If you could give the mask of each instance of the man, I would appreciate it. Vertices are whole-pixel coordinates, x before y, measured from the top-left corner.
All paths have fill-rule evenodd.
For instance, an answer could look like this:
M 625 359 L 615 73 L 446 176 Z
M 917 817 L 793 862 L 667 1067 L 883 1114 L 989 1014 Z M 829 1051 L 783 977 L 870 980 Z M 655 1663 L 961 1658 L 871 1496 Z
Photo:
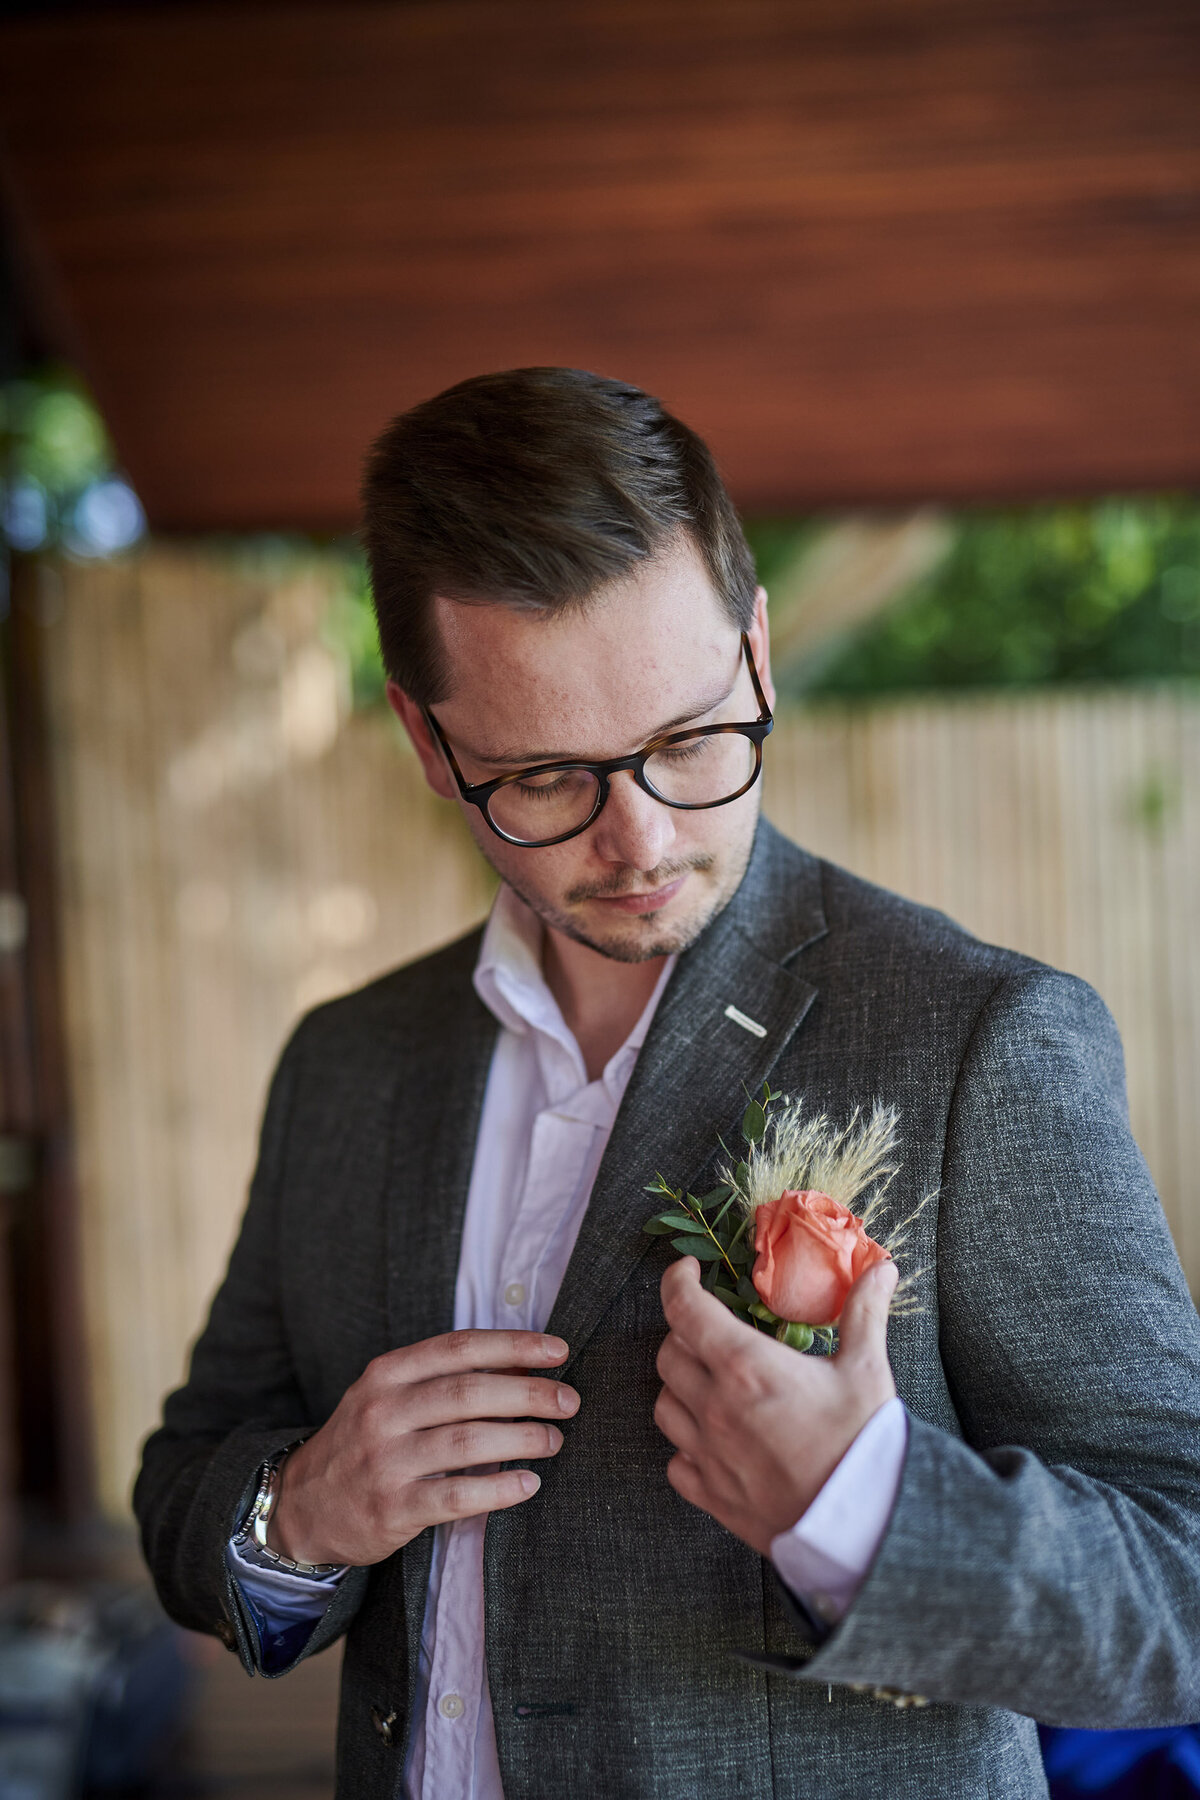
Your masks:
M 275 1675 L 347 1632 L 338 1756 L 340 1796 L 552 1800 L 569 1793 L 671 1800 L 1044 1795 L 1033 1718 L 1085 1726 L 1169 1724 L 1200 1712 L 1200 1328 L 1127 1118 L 1116 1032 L 1092 991 L 805 855 L 758 820 L 757 774 L 772 703 L 765 600 L 733 510 L 701 441 L 636 388 L 552 368 L 466 382 L 393 422 L 372 453 L 365 488 L 365 531 L 391 700 L 435 792 L 458 806 L 503 884 L 486 930 L 308 1015 L 286 1049 L 273 1083 L 243 1231 L 184 1386 L 148 1444 L 135 1498 L 151 1569 L 175 1618 L 224 1637 L 249 1669 Z M 803 1356 L 742 1324 L 700 1287 L 698 1266 L 641 1232 L 654 1172 L 694 1187 L 764 1079 L 838 1122 L 877 1099 L 900 1109 L 903 1165 L 887 1200 L 896 1225 L 928 1191 L 903 1260 L 919 1308 L 887 1321 L 895 1269 L 871 1269 L 849 1294 L 836 1357 Z

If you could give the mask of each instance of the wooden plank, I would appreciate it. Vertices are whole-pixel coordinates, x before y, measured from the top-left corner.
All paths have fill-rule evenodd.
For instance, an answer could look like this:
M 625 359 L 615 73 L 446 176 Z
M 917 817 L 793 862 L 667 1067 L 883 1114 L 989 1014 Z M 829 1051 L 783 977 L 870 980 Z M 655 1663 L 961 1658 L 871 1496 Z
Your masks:
M 186 6 L 8 22 L 0 31 L 0 96 L 13 190 L 153 521 L 183 528 L 348 523 L 364 446 L 390 413 L 479 369 L 554 361 L 601 369 L 649 386 L 710 438 L 740 502 L 751 507 L 1177 486 L 1200 479 L 1200 15 L 1190 0 L 976 0 L 846 0 L 846 4 L 708 0 L 420 0 L 389 7 L 358 4 Z

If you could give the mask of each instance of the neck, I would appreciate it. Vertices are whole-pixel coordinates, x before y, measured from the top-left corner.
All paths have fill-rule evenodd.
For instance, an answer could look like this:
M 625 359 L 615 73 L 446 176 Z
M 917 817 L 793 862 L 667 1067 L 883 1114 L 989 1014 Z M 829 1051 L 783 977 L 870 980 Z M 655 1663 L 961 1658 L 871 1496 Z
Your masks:
M 589 1080 L 596 1079 L 636 1025 L 660 976 L 665 958 L 661 957 L 635 963 L 625 963 L 608 958 L 546 926 L 543 939 L 543 972 L 565 1020 L 580 1046 Z

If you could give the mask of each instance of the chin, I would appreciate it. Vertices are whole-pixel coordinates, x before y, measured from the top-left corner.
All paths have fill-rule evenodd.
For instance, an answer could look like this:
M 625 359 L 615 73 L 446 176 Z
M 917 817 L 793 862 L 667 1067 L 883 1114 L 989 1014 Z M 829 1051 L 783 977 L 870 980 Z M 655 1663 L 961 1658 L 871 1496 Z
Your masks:
M 702 905 L 690 907 L 678 920 L 657 913 L 615 921 L 605 930 L 590 929 L 582 924 L 563 924 L 566 934 L 609 959 L 629 963 L 651 960 L 684 951 L 694 943 L 731 896 L 723 893 L 708 895 Z
M 587 946 L 608 959 L 630 964 L 661 958 L 688 949 L 700 934 L 702 926 L 671 933 L 656 922 L 657 929 L 652 937 L 648 935 L 639 939 L 634 933 L 613 934 L 604 938 L 575 929 L 569 934 L 578 942 Z

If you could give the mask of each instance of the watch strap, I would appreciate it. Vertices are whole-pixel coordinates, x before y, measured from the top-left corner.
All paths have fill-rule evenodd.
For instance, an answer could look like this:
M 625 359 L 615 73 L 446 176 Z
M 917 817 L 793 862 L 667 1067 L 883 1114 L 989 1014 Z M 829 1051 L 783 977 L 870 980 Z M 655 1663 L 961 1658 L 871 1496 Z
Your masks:
M 267 1532 L 279 1493 L 282 1468 L 287 1458 L 305 1439 L 301 1437 L 277 1452 L 260 1466 L 257 1491 L 233 1541 L 239 1549 L 253 1545 L 256 1559 L 283 1572 L 309 1577 L 324 1578 L 341 1571 L 346 1565 L 309 1563 L 287 1557 L 271 1549 L 267 1542 Z

